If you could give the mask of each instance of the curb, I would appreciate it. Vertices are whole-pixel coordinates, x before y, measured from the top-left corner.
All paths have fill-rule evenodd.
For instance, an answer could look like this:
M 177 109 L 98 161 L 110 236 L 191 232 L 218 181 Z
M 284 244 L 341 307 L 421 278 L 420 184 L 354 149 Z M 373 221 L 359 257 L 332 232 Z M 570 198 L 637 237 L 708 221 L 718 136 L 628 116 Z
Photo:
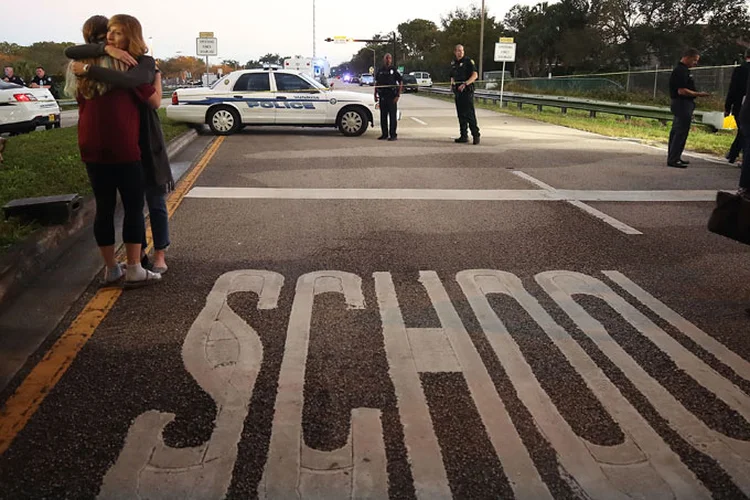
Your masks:
M 31 282 L 40 275 L 43 271 L 66 251 L 67 251 L 82 231 L 92 223 L 95 215 L 95 200 L 92 194 L 84 198 L 83 206 L 69 223 L 62 225 L 44 227 L 34 232 L 27 238 L 11 247 L 0 259 L 0 309 L 9 300 L 18 295 L 24 284 Z M 186 148 L 198 135 L 195 129 L 191 129 L 169 142 L 167 146 L 167 154 L 170 160 Z

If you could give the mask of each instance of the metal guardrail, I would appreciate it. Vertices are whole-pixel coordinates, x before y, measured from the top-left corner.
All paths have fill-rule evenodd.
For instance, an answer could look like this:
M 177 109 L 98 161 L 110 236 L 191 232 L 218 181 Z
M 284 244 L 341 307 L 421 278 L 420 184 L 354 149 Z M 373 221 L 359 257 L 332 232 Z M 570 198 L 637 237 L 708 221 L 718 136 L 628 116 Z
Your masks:
M 650 106 L 625 104 L 560 96 L 539 95 L 504 92 L 502 98 L 502 106 L 506 107 L 511 103 L 516 103 L 519 109 L 526 105 L 534 105 L 541 112 L 544 107 L 551 107 L 560 108 L 563 115 L 570 109 L 589 111 L 590 117 L 594 118 L 599 113 L 619 115 L 629 119 L 633 117 L 649 118 L 658 120 L 663 123 L 673 120 L 673 113 L 667 108 Z M 724 129 L 724 116 L 722 112 L 704 111 L 694 111 L 695 121 L 712 127 L 717 130 Z M 486 103 L 500 103 L 500 91 L 478 90 L 474 92 L 474 99 Z M 451 88 L 439 87 L 419 89 L 429 92 L 442 95 L 453 95 Z

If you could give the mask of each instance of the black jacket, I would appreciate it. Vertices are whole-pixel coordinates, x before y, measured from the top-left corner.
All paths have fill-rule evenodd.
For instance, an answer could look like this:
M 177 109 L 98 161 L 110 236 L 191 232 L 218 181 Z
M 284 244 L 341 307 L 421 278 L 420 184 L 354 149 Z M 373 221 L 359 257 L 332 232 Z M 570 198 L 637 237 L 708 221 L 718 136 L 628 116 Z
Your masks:
M 742 105 L 743 98 L 746 94 L 746 89 L 748 85 L 748 81 L 750 74 L 750 62 L 746 62 L 735 68 L 732 74 L 729 90 L 726 97 L 725 104 L 725 112 L 729 114 L 739 115 Z
M 159 118 L 157 112 L 144 102 L 140 107 L 140 126 L 139 143 L 146 182 L 148 186 L 157 186 L 164 192 L 170 192 L 174 187 L 174 181 Z M 138 58 L 138 65 L 125 72 L 91 65 L 88 75 L 91 78 L 121 88 L 131 89 L 143 84 L 153 82 L 155 75 L 155 62 L 153 58 L 144 55 Z M 85 59 L 99 57 L 105 55 L 104 44 L 89 44 L 66 48 L 65 52 L 66 56 L 73 59 Z

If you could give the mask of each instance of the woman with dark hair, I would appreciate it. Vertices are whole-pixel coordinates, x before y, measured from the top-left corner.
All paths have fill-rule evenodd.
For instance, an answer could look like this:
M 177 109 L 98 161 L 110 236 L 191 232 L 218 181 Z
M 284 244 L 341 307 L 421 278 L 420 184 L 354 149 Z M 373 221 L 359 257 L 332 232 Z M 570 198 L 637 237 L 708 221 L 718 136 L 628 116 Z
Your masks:
M 89 74 L 103 68 L 89 62 L 74 62 L 71 66 L 77 77 L 76 98 L 79 104 L 78 140 L 81 158 L 85 162 L 96 200 L 95 236 L 107 268 L 104 279 L 105 283 L 114 283 L 124 278 L 126 288 L 156 283 L 162 276 L 143 268 L 140 261 L 144 228 L 143 209 L 144 193 L 140 143 L 140 105 L 160 99 L 151 83 L 140 85 L 132 90 L 111 87 L 107 84 L 90 78 Z M 107 43 L 127 52 L 135 59 L 144 55 L 147 50 L 140 23 L 133 16 L 117 15 L 108 21 Z M 115 259 L 115 239 L 114 216 L 117 192 L 119 191 L 124 210 L 123 237 L 127 255 L 127 266 L 124 270 Z M 110 58 L 97 58 L 97 63 Z

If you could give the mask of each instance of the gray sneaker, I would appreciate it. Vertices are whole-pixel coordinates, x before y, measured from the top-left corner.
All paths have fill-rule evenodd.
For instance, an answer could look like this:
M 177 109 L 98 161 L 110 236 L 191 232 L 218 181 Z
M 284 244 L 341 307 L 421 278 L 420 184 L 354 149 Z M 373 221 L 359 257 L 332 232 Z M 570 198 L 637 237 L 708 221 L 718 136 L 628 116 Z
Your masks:
M 161 281 L 161 274 L 156 273 L 145 269 L 146 275 L 143 279 L 135 280 L 129 280 L 125 279 L 123 283 L 124 288 L 128 289 L 137 288 L 141 287 L 155 284 Z

